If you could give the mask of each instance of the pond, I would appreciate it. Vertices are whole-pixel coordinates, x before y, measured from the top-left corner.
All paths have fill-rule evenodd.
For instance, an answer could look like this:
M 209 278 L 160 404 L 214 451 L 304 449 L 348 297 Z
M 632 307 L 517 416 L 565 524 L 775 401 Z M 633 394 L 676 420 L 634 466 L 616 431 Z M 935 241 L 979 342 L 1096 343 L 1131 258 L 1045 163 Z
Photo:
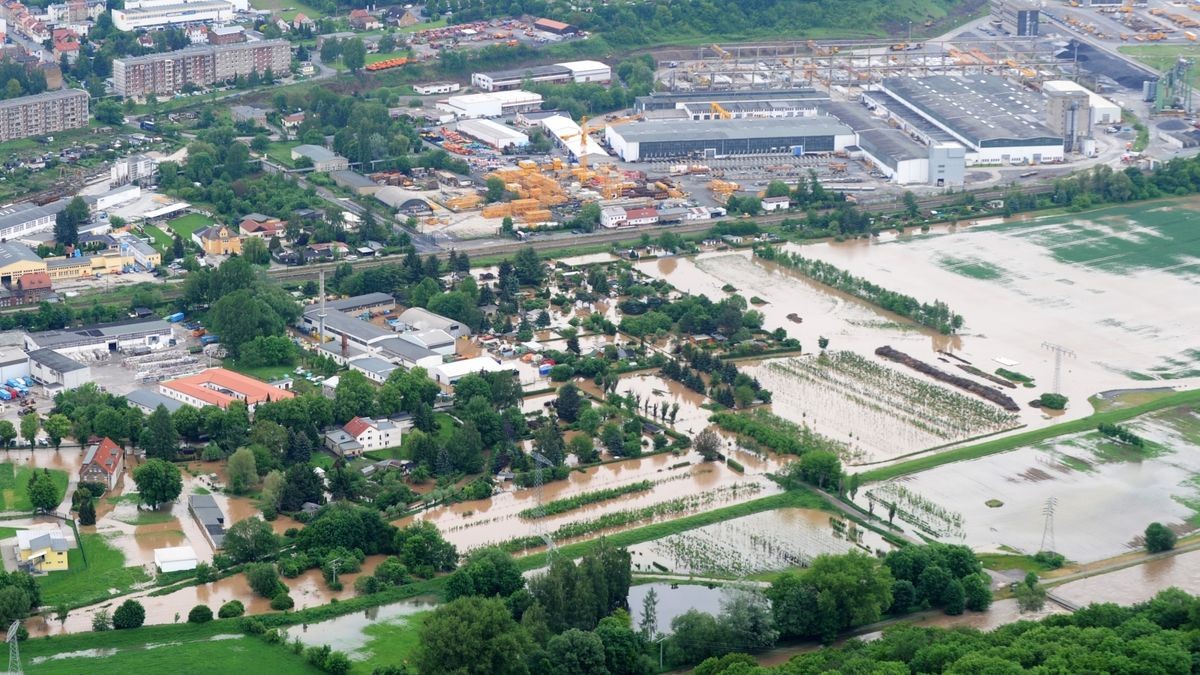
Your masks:
M 399 623 L 399 619 L 437 607 L 438 600 L 436 596 L 419 596 L 404 601 L 366 609 L 362 611 L 315 623 L 295 625 L 287 628 L 285 632 L 289 641 L 298 639 L 307 646 L 329 645 L 332 649 L 351 654 L 364 648 L 371 639 L 366 629 L 370 626 L 392 623 Z
M 693 609 L 714 615 L 719 614 L 721 600 L 726 591 L 720 587 L 710 587 L 702 585 L 659 583 L 651 583 L 631 586 L 629 593 L 629 608 L 635 624 L 641 621 L 644 599 L 652 589 L 657 596 L 656 607 L 656 628 L 659 633 L 666 634 L 671 633 L 671 622 L 677 617 Z

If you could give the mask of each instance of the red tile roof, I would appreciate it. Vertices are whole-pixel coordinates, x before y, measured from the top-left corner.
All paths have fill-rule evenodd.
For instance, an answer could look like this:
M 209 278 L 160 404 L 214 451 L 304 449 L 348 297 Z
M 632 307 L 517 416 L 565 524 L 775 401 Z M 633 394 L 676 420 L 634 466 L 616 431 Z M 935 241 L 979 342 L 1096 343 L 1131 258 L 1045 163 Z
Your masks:
M 344 430 L 350 435 L 356 439 L 369 428 L 372 426 L 369 420 L 357 416 L 344 425 Z
M 160 387 L 174 390 L 223 409 L 236 400 L 244 400 L 247 404 L 252 406 L 265 401 L 276 401 L 293 398 L 295 394 L 290 391 L 278 388 L 256 379 L 221 368 L 212 368 L 193 375 L 162 383 Z M 225 393 L 221 390 L 233 391 L 237 396 Z
M 116 470 L 122 450 L 116 443 L 105 436 L 101 441 L 92 459 L 91 464 L 96 466 L 107 474 L 112 475 Z

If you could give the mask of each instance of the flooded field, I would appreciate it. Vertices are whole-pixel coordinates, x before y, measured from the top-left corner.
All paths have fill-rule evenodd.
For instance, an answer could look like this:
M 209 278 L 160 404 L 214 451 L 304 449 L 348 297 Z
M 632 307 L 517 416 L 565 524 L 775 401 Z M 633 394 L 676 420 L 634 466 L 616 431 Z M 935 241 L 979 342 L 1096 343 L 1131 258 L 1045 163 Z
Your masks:
M 723 588 L 698 585 L 659 583 L 637 585 L 630 587 L 628 601 L 630 611 L 636 622 L 640 621 L 645 597 L 652 590 L 657 594 L 656 626 L 659 632 L 665 634 L 670 633 L 672 619 L 693 609 L 715 615 L 720 612 L 720 601 L 725 592 Z
M 374 607 L 355 613 L 316 623 L 291 626 L 285 632 L 289 642 L 297 639 L 309 646 L 329 645 L 333 649 L 350 654 L 352 659 L 359 660 L 365 656 L 366 647 L 371 640 L 371 627 L 400 626 L 410 616 L 437 607 L 437 598 L 433 596 L 423 596 L 379 607 Z
M 842 554 L 854 550 L 870 553 L 892 549 L 879 535 L 823 511 L 797 508 L 786 508 L 759 513 L 696 529 L 630 547 L 634 571 L 652 573 L 656 570 L 678 574 L 737 577 L 768 571 L 807 565 L 820 554 Z
M 1069 601 L 1082 605 L 1093 603 L 1113 602 L 1123 605 L 1134 604 L 1148 600 L 1161 591 L 1173 586 L 1192 594 L 1200 594 L 1200 551 L 1194 551 L 1147 562 L 1128 568 L 1067 583 L 1052 590 L 1055 594 Z
M 617 393 L 622 394 L 632 393 L 642 401 L 649 400 L 652 405 L 664 402 L 670 405 L 678 405 L 679 409 L 672 428 L 681 433 L 693 436 L 709 426 L 708 417 L 713 413 L 702 407 L 707 397 L 684 386 L 679 382 L 648 373 L 637 373 L 622 377 L 617 384 Z
M 902 480 L 898 485 L 930 503 L 962 513 L 962 532 L 968 545 L 980 550 L 997 550 L 1002 545 L 1030 554 L 1042 548 L 1043 510 L 1046 500 L 1056 498 L 1053 548 L 1074 561 L 1087 562 L 1118 555 L 1141 545 L 1139 538 L 1148 523 L 1159 520 L 1181 533 L 1195 530 L 1200 503 L 1200 413 L 1191 408 L 1176 408 L 1138 418 L 1127 425 L 1147 442 L 1141 450 L 1106 439 L 1097 432 L 1064 436 L 1044 443 L 971 461 L 945 465 Z M 857 502 L 866 505 L 866 495 L 860 492 Z

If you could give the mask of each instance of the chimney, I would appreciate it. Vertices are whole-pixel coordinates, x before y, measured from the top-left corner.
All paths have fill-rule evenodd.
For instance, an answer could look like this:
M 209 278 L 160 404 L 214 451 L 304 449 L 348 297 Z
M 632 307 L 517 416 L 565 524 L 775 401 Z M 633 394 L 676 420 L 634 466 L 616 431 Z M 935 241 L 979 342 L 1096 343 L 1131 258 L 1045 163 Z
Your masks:
M 348 358 L 348 339 L 346 335 L 342 333 L 341 346 L 341 354 L 343 358 Z
M 324 346 L 325 340 L 325 318 L 327 315 L 326 308 L 325 285 L 325 274 L 323 269 L 319 273 L 319 287 L 320 309 L 318 316 L 319 318 L 319 344 Z

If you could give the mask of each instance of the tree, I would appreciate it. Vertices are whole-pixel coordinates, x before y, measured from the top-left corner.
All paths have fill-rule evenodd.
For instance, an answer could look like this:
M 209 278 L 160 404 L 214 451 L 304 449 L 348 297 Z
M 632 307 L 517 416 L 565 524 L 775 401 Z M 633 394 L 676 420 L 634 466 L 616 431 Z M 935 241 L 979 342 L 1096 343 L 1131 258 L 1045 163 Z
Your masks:
M 498 598 L 464 597 L 438 607 L 427 616 L 419 632 L 419 645 L 415 660 L 418 673 L 455 673 L 463 675 L 514 675 L 528 673 L 526 658 L 532 647 L 529 636 L 513 619 L 504 602 Z
M 724 444 L 718 434 L 710 429 L 705 429 L 698 434 L 693 441 L 693 446 L 699 454 L 703 457 L 704 461 L 714 461 L 718 459 Z
M 270 525 L 256 515 L 234 524 L 226 533 L 223 545 L 223 552 L 239 563 L 256 561 L 272 556 L 277 552 L 279 544 L 278 539 Z
M 547 646 L 551 662 L 554 666 L 554 672 L 560 675 L 604 675 L 608 673 L 604 645 L 600 637 L 594 633 L 577 629 L 571 629 L 551 638 Z
M 1057 393 L 1042 393 L 1039 398 L 1039 402 L 1040 406 L 1051 410 L 1064 410 L 1069 399 L 1065 396 Z
M 992 594 L 988 585 L 989 577 L 981 573 L 966 576 L 962 580 L 965 597 L 965 608 L 973 611 L 985 611 L 989 608 L 992 601 Z
M 179 445 L 179 435 L 170 412 L 165 406 L 160 404 L 147 418 L 139 439 L 141 446 L 145 451 L 148 458 L 155 458 L 170 462 L 174 461 Z
M 134 481 L 138 489 L 138 495 L 139 503 L 154 508 L 163 503 L 172 502 L 179 497 L 182 490 L 182 479 L 178 467 L 160 459 L 149 459 L 134 469 L 133 474 Z
M 767 591 L 779 629 L 787 635 L 798 637 L 816 636 L 825 641 L 833 640 L 837 633 L 848 628 L 877 621 L 892 603 L 893 575 L 873 558 L 854 552 L 844 555 L 822 555 L 817 557 L 808 571 L 799 576 L 788 573 L 778 578 Z
M 582 402 L 578 389 L 573 383 L 568 383 L 559 388 L 558 393 L 558 397 L 555 406 L 556 411 L 559 417 L 568 423 L 573 423 L 577 421 Z
M 458 556 L 456 548 L 442 537 L 436 526 L 432 522 L 419 521 L 397 531 L 393 545 L 402 562 L 417 576 L 429 577 L 438 571 L 448 571 L 454 569 Z
M 108 610 L 105 608 L 101 608 L 94 613 L 92 623 L 92 630 L 96 632 L 102 632 L 110 630 L 112 627 L 110 616 Z
M 657 634 L 657 593 L 655 589 L 651 588 L 644 597 L 638 629 L 644 640 L 652 640 Z
M 64 438 L 70 433 L 71 427 L 71 420 L 65 415 L 57 413 L 48 417 L 44 423 L 44 427 L 47 433 L 51 445 L 58 451 Z
M 222 605 L 218 611 L 218 618 L 235 618 L 243 615 L 245 610 L 242 602 L 238 600 L 230 600 Z
M 720 628 L 728 643 L 750 651 L 764 650 L 774 646 L 779 634 L 774 625 L 770 604 L 763 594 L 756 591 L 733 590 L 721 601 L 721 612 L 717 619 Z
M 258 482 L 258 475 L 256 467 L 255 455 L 249 447 L 243 447 L 235 451 L 228 461 L 227 467 L 230 490 L 236 494 L 241 494 Z
M 966 597 L 963 583 L 955 579 L 947 584 L 941 598 L 945 614 L 954 616 L 963 614 L 966 604 Z
M 30 596 L 25 590 L 14 585 L 9 585 L 0 590 L 0 620 L 10 624 L 14 621 L 24 619 L 29 613 L 33 606 Z
M 40 418 L 36 412 L 31 412 L 20 417 L 20 432 L 22 437 L 29 445 L 31 450 L 34 446 L 36 438 L 41 426 L 41 422 Z
M 78 243 L 78 227 L 88 222 L 90 218 L 90 211 L 85 201 L 81 197 L 75 196 L 68 204 L 65 209 L 56 215 L 54 234 L 56 243 L 66 246 Z
M 96 514 L 94 500 L 89 497 L 81 503 L 78 510 L 79 520 L 80 524 L 86 526 L 91 525 L 95 525 L 96 521 Z
M 595 447 L 591 435 L 579 434 L 571 438 L 568 444 L 568 453 L 575 455 L 579 464 L 588 464 L 596 462 L 599 458 L 599 454 Z
M 259 596 L 270 599 L 282 593 L 286 593 L 287 589 L 279 579 L 278 573 L 273 563 L 256 563 L 248 565 L 245 569 L 248 585 Z
M 196 605 L 188 612 L 187 623 L 202 624 L 212 621 L 213 617 L 213 612 L 207 605 Z
M 371 414 L 375 395 L 374 387 L 361 372 L 353 369 L 341 374 L 335 391 L 334 410 L 335 421 L 340 424 L 344 424 L 356 416 L 367 416 Z
M 113 612 L 112 621 L 113 627 L 118 630 L 139 628 L 143 625 L 145 618 L 145 609 L 141 604 L 135 600 L 129 599 L 124 602 Z
M 911 191 L 905 191 L 903 198 L 903 204 L 905 208 L 906 217 L 912 220 L 916 219 L 920 217 L 920 209 L 915 194 Z
M 505 598 L 524 586 L 524 579 L 512 556 L 498 548 L 484 548 L 473 552 L 468 559 L 451 577 L 447 585 L 447 600 L 468 595 L 477 595 L 487 597 L 497 596 Z
M 96 104 L 94 111 L 94 115 L 97 121 L 107 124 L 114 125 L 120 125 L 124 123 L 124 116 L 120 104 L 112 100 L 103 100 Z
M 1044 607 L 1047 593 L 1045 589 L 1037 580 L 1036 575 L 1031 574 L 1032 579 L 1027 576 L 1026 580 L 1018 584 L 1014 592 L 1020 612 L 1038 612 Z
M 57 507 L 62 498 L 59 494 L 51 476 L 44 471 L 40 472 L 35 471 L 31 477 L 27 488 L 30 501 L 36 511 L 41 512 L 51 512 Z
M 818 450 L 811 450 L 802 456 L 796 470 L 801 480 L 822 489 L 836 487 L 842 475 L 841 463 L 836 454 L 830 451 Z
M 12 441 L 16 438 L 17 434 L 16 428 L 10 420 L 0 420 L 0 444 L 6 449 L 11 447 Z
M 486 181 L 486 193 L 485 198 L 488 203 L 502 201 L 505 194 L 506 188 L 505 182 L 502 178 L 495 176 L 491 176 Z
M 254 265 L 268 265 L 270 262 L 270 252 L 266 242 L 262 239 L 255 237 L 250 237 L 245 239 L 242 249 L 241 255 Z M 242 144 L 234 144 L 239 147 Z
M 365 46 L 362 40 L 358 38 L 352 38 L 341 42 L 341 55 L 344 65 L 352 72 L 356 72 L 362 68 L 365 62 L 366 50 Z
M 1145 543 L 1146 550 L 1150 553 L 1157 553 L 1171 550 L 1175 547 L 1176 537 L 1174 533 L 1168 528 L 1159 522 L 1155 522 L 1148 525 L 1144 533 Z

